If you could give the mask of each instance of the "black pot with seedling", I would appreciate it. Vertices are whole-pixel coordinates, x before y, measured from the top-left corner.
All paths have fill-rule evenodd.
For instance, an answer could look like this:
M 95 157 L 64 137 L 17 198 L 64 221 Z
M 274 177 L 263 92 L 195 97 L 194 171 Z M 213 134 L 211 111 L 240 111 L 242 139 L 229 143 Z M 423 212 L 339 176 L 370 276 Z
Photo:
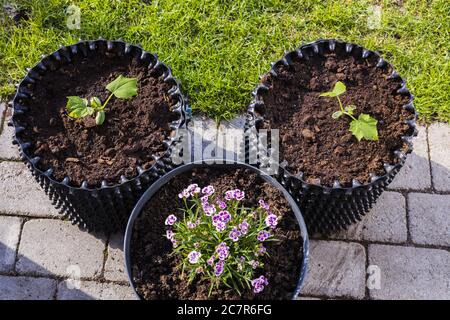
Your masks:
M 264 76 L 254 92 L 254 99 L 249 107 L 246 128 L 258 132 L 262 129 L 279 129 L 280 150 L 279 169 L 276 177 L 286 187 L 300 205 L 310 232 L 327 233 L 345 228 L 358 221 L 372 206 L 403 165 L 407 155 L 412 151 L 412 137 L 418 133 L 415 127 L 416 114 L 413 104 L 413 97 L 407 88 L 405 82 L 388 62 L 377 53 L 354 44 L 332 39 L 318 41 L 303 45 L 299 49 L 286 53 L 281 60 L 274 62 L 270 71 Z M 249 139 L 247 146 L 247 153 L 262 151 L 258 161 L 261 167 L 277 164 L 269 155 L 267 148 L 258 144 L 257 140 Z
M 70 46 L 62 46 L 52 54 L 43 57 L 37 65 L 30 69 L 19 85 L 13 101 L 13 114 L 11 124 L 15 129 L 14 143 L 18 145 L 21 157 L 57 208 L 75 224 L 92 231 L 110 231 L 123 230 L 133 207 L 146 188 L 161 174 L 170 168 L 172 147 L 177 138 L 178 129 L 184 127 L 189 118 L 186 112 L 186 101 L 181 92 L 179 81 L 174 78 L 170 69 L 154 55 L 137 46 L 120 41 L 99 40 L 82 41 Z

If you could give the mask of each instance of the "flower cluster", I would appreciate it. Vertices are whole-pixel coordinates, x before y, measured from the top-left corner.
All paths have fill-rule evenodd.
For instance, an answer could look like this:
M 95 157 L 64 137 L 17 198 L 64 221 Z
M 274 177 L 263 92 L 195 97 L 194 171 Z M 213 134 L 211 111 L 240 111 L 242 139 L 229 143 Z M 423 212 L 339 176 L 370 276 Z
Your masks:
M 173 253 L 179 256 L 181 260 L 180 268 L 183 278 L 186 274 L 189 281 L 193 281 L 197 276 L 207 280 L 211 283 L 210 293 L 222 283 L 228 287 L 233 287 L 239 294 L 242 289 L 252 289 L 254 293 L 259 293 L 269 284 L 267 278 L 263 275 L 255 276 L 263 270 L 264 265 L 262 257 L 268 254 L 264 242 L 276 240 L 272 232 L 277 226 L 280 215 L 271 211 L 269 206 L 263 199 L 259 199 L 259 206 L 255 208 L 248 208 L 244 206 L 245 192 L 239 189 L 228 190 L 223 194 L 218 195 L 214 187 L 210 185 L 201 188 L 196 184 L 191 184 L 179 193 L 179 197 L 184 204 L 179 213 L 169 213 L 164 222 L 168 228 L 165 236 L 171 241 L 173 248 Z

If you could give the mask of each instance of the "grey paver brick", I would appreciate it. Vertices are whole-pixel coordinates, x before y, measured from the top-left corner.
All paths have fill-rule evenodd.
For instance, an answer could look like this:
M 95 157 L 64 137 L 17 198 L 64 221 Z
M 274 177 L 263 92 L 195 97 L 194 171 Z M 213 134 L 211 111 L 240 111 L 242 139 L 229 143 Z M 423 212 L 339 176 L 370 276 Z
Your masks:
M 365 249 L 361 244 L 336 241 L 323 241 L 311 241 L 310 254 L 310 261 L 308 271 L 308 275 L 302 293 L 304 296 L 312 295 L 332 297 L 340 297 L 342 296 L 354 298 L 364 298 L 365 294 L 365 264 L 366 260 Z
M 363 240 L 370 241 L 397 243 L 406 242 L 407 238 L 406 205 L 404 196 L 396 192 L 384 192 L 380 197 L 370 212 L 359 222 L 350 226 L 347 230 L 330 235 L 330 238 L 339 239 L 355 240 L 359 241 Z
M 56 280 L 43 278 L 20 277 L 0 276 L 0 300 L 52 300 L 54 297 L 57 284 Z
M 430 148 L 430 153 L 432 172 L 432 176 L 435 189 L 441 191 L 450 191 L 450 125 L 445 123 L 434 123 L 429 126 L 428 133 Z
M 50 201 L 43 191 L 35 181 L 27 167 L 23 163 L 3 161 L 5 162 L 0 162 L 0 212 L 8 214 L 33 216 L 37 217 L 54 216 L 59 216 L 57 210 L 52 206 Z
M 380 268 L 381 276 L 380 289 L 374 289 L 370 290 L 370 297 L 376 299 L 450 299 L 450 253 L 445 250 L 420 248 L 398 246 L 382 245 L 369 245 L 369 265 L 376 265 Z
M 105 248 L 105 240 L 97 238 L 95 236 L 81 230 L 77 227 L 66 221 L 51 219 L 34 219 L 25 223 L 23 228 L 21 240 L 19 247 L 19 256 L 16 269 L 19 273 L 46 275 L 52 274 L 57 276 L 92 277 L 99 276 L 101 272 L 103 263 L 103 252 Z
M 12 141 L 14 133 L 14 128 L 7 125 L 7 123 L 11 117 L 11 108 L 6 108 L 6 114 L 4 123 L 3 128 L 0 135 L 0 159 L 16 160 L 20 159 L 19 151 L 17 146 L 12 144 Z
M 410 230 L 412 241 L 419 244 L 445 246 L 450 246 L 450 195 L 412 193 L 408 195 L 409 201 L 409 212 Z
M 130 286 L 107 283 L 101 283 L 93 281 L 81 281 L 79 288 L 74 287 L 75 282 L 70 283 L 66 280 L 59 284 L 57 298 L 59 300 L 94 300 L 92 299 L 101 300 L 135 300 L 136 298 L 135 294 Z
M 118 233 L 111 236 L 109 243 L 108 250 L 108 257 L 105 265 L 104 276 L 107 280 L 116 281 L 128 281 L 128 276 L 127 278 L 125 267 L 124 254 L 122 249 L 123 245 L 123 235 Z
M 17 246 L 18 244 L 22 219 L 15 217 L 10 217 L 0 216 L 0 272 L 7 272 L 12 271 L 14 265 L 16 253 Z
M 396 176 L 393 182 L 389 186 L 390 189 L 410 189 L 419 190 L 426 189 L 431 187 L 431 179 L 428 155 L 428 149 L 426 128 L 423 126 L 418 126 L 418 136 L 413 139 L 413 152 L 409 154 L 404 165 Z

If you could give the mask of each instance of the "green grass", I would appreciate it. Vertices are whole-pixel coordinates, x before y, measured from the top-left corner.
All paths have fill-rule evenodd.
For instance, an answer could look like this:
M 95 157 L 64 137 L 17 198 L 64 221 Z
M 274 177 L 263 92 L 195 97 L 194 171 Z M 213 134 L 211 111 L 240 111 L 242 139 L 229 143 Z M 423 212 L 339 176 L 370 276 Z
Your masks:
M 69 45 L 81 39 L 95 39 L 101 36 L 110 39 L 120 38 L 131 43 L 141 44 L 146 50 L 157 53 L 161 59 L 172 67 L 175 76 L 182 81 L 184 92 L 188 94 L 193 110 L 202 111 L 215 118 L 229 118 L 244 110 L 251 99 L 251 92 L 257 83 L 260 75 L 268 71 L 271 62 L 280 58 L 285 50 L 294 49 L 302 43 L 322 38 L 336 38 L 357 43 L 371 49 L 380 51 L 408 81 L 408 85 L 416 98 L 415 103 L 422 119 L 450 121 L 450 55 L 448 47 L 450 40 L 450 4 L 449 0 L 421 1 L 382 1 L 240 0 L 158 0 L 149 1 L 119 0 L 85 0 L 75 1 L 53 0 L 15 0 L 23 7 L 29 9 L 31 18 L 16 25 L 7 17 L 1 22 L 0 45 L 0 98 L 7 98 L 14 90 L 14 84 L 24 76 L 25 68 L 34 65 L 41 55 L 55 51 L 60 44 Z M 69 30 L 66 25 L 65 8 L 73 3 L 81 7 L 81 30 Z M 380 28 L 370 29 L 367 23 L 369 7 L 374 4 L 382 5 L 382 18 Z

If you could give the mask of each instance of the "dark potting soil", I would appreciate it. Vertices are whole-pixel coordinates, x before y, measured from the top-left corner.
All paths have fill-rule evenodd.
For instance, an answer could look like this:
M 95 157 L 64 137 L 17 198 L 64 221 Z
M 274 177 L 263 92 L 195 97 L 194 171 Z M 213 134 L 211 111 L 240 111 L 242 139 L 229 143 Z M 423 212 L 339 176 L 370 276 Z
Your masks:
M 147 169 L 153 165 L 152 155 L 161 155 L 166 150 L 162 143 L 170 133 L 170 122 L 177 118 L 170 111 L 173 104 L 168 92 L 171 86 L 163 81 L 162 75 L 154 71 L 149 71 L 148 67 L 138 60 L 128 56 L 122 57 L 93 53 L 87 58 L 76 57 L 72 63 L 53 71 L 46 72 L 41 81 L 37 81 L 33 90 L 30 111 L 19 119 L 26 124 L 26 130 L 22 134 L 23 140 L 32 142 L 32 153 L 43 158 L 38 165 L 41 170 L 54 168 L 53 176 L 59 180 L 69 176 L 72 185 L 79 186 L 85 179 L 90 186 L 99 186 L 102 180 L 112 183 L 118 183 L 121 175 L 131 178 L 137 175 L 136 165 Z M 67 96 L 75 95 L 85 98 L 96 96 L 104 102 L 110 93 L 104 87 L 120 75 L 138 78 L 138 95 L 128 100 L 112 98 L 105 109 L 106 115 L 105 122 L 100 126 L 96 126 L 93 117 L 74 119 L 68 117 L 66 110 Z
M 411 128 L 403 121 L 414 118 L 411 113 L 402 108 L 408 101 L 408 97 L 397 94 L 401 81 L 387 79 L 393 70 L 389 68 L 376 68 L 377 60 L 374 56 L 363 60 L 338 53 L 330 53 L 323 56 L 314 56 L 307 60 L 295 59 L 291 69 L 281 66 L 277 72 L 278 78 L 267 73 L 261 81 L 269 87 L 269 91 L 261 95 L 266 106 L 264 116 L 266 120 L 263 127 L 280 130 L 280 162 L 285 160 L 287 164 L 286 169 L 293 174 L 304 173 L 304 179 L 312 184 L 320 178 L 321 184 L 331 186 L 336 179 L 344 186 L 351 186 L 352 178 L 366 184 L 370 179 L 369 172 L 380 176 L 385 174 L 383 163 L 394 164 L 399 160 L 394 156 L 393 151 L 408 148 L 400 137 L 411 134 Z M 350 117 L 343 116 L 337 120 L 332 119 L 331 115 L 340 109 L 336 98 L 319 97 L 320 93 L 331 91 L 336 81 L 342 81 L 347 87 L 347 91 L 340 96 L 343 105 L 356 105 L 355 118 L 361 113 L 367 113 L 376 119 L 379 137 L 378 141 L 357 140 L 349 130 Z
M 252 207 L 258 207 L 258 199 L 263 198 L 274 209 L 284 214 L 281 219 L 274 234 L 280 241 L 265 243 L 269 256 L 264 259 L 264 270 L 257 270 L 257 275 L 263 274 L 268 278 L 269 284 L 262 293 L 254 294 L 249 288 L 241 295 L 225 287 L 219 288 L 209 299 L 291 299 L 298 281 L 302 258 L 302 240 L 296 218 L 283 194 L 256 174 L 244 169 L 228 169 L 199 168 L 176 177 L 163 186 L 146 206 L 139 217 L 135 221 L 131 243 L 131 258 L 133 278 L 138 292 L 146 299 L 208 299 L 208 297 L 209 283 L 204 280 L 196 280 L 190 285 L 179 277 L 180 272 L 176 267 L 179 263 L 179 258 L 169 255 L 172 250 L 172 243 L 164 237 L 166 228 L 164 224 L 165 219 L 169 214 L 174 213 L 181 215 L 178 209 L 183 207 L 183 202 L 177 197 L 178 193 L 192 183 L 196 183 L 200 186 L 213 185 L 217 193 L 222 194 L 227 190 L 239 188 L 245 191 L 246 195 L 244 205 Z

